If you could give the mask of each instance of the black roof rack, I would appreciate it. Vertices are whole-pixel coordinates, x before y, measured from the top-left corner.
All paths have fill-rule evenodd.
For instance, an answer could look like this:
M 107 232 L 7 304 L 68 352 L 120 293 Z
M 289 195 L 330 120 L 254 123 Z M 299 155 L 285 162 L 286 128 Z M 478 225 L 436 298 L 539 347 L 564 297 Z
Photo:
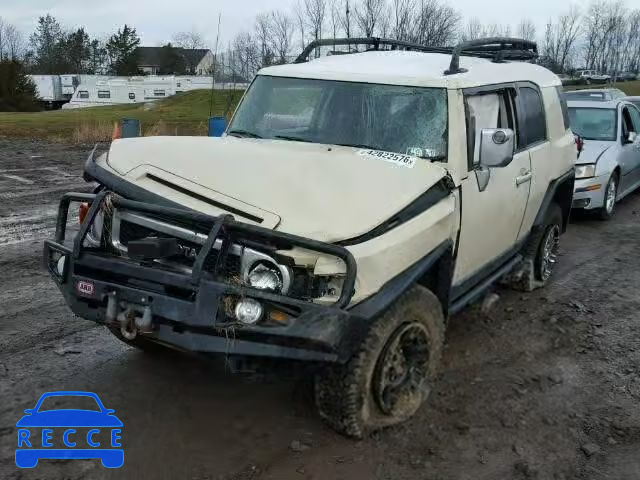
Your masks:
M 532 60 L 538 57 L 537 46 L 535 42 L 518 38 L 500 37 L 489 37 L 466 41 L 459 44 L 452 50 L 452 57 L 449 69 L 444 72 L 448 75 L 467 72 L 459 66 L 459 59 L 461 55 L 468 56 L 478 56 L 475 54 L 487 54 L 493 57 L 494 62 L 499 63 L 509 60 Z
M 393 50 L 399 50 L 416 51 L 434 53 L 451 53 L 453 49 L 445 47 L 430 47 L 414 43 L 397 40 L 388 39 L 373 37 L 368 37 L 364 38 L 331 38 L 315 40 L 308 45 L 296 59 L 294 63 L 306 63 L 310 54 L 316 49 L 325 46 L 339 46 L 344 45 L 353 46 L 364 45 L 368 46 L 370 50 L 380 50 L 380 46 L 389 46 Z
M 415 51 L 429 53 L 443 53 L 452 55 L 451 63 L 449 69 L 444 72 L 448 75 L 467 71 L 459 67 L 459 56 L 471 56 L 491 59 L 495 62 L 503 62 L 509 60 L 531 60 L 537 58 L 537 43 L 522 39 L 503 37 L 497 37 L 485 38 L 463 42 L 454 47 L 433 47 L 397 40 L 372 37 L 366 38 L 331 38 L 315 40 L 308 45 L 296 59 L 294 63 L 302 63 L 307 62 L 311 53 L 318 48 L 325 46 L 356 46 L 361 45 L 368 46 L 367 50 L 381 50 L 381 47 L 387 47 L 391 50 Z M 335 52 L 334 54 L 350 53 L 352 52 Z

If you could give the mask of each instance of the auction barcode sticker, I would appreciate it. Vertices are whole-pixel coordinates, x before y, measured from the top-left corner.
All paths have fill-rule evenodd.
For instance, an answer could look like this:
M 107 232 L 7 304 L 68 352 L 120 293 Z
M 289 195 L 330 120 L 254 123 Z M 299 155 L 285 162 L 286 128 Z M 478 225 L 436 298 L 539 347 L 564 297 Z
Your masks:
M 383 151 L 362 149 L 357 152 L 358 155 L 374 158 L 382 160 L 402 166 L 409 168 L 413 168 L 415 164 L 416 158 L 412 156 L 390 152 Z

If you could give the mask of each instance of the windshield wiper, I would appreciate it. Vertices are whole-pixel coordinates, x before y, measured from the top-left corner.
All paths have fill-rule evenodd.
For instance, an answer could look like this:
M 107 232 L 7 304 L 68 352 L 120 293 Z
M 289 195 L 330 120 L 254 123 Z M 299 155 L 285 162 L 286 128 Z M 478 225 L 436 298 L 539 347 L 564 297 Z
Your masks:
M 240 138 L 244 137 L 255 138 L 263 138 L 260 135 L 250 131 L 238 129 L 234 129 L 226 133 L 229 135 L 235 136 Z
M 275 135 L 274 137 L 275 139 L 279 139 L 291 141 L 296 141 L 301 142 L 312 143 L 312 140 L 307 139 L 293 136 L 281 135 Z

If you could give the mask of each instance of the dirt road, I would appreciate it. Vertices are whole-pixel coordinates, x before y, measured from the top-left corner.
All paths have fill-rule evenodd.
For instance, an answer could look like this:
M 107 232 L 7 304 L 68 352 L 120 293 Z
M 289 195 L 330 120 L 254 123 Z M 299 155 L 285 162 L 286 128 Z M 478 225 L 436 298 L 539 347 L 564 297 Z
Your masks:
M 640 193 L 620 203 L 615 219 L 608 223 L 583 218 L 573 221 L 562 243 L 563 254 L 558 272 L 549 288 L 529 294 L 499 290 L 500 299 L 485 316 L 475 307 L 451 319 L 441 378 L 429 403 L 411 423 L 360 442 L 349 441 L 326 429 L 313 412 L 308 381 L 232 376 L 216 363 L 198 361 L 177 355 L 150 356 L 122 345 L 103 328 L 74 317 L 41 267 L 41 243 L 53 230 L 57 201 L 62 192 L 86 188 L 79 175 L 89 148 L 0 140 L 0 479 L 54 478 L 253 479 L 474 479 L 591 479 L 640 480 L 640 209 Z M 20 470 L 13 464 L 18 432 L 14 424 L 43 392 L 54 390 L 93 390 L 123 422 L 124 468 L 109 471 L 93 460 L 41 461 L 34 470 Z

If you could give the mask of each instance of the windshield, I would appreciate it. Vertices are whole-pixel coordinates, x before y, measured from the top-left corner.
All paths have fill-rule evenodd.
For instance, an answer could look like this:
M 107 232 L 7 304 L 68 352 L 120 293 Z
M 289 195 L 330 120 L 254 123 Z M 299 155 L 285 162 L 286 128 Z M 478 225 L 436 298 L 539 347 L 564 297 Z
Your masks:
M 69 395 L 56 395 L 44 398 L 38 410 L 40 412 L 54 410 L 65 410 L 70 409 L 79 410 L 102 411 L 94 398 L 89 396 Z
M 586 139 L 591 140 L 614 141 L 616 137 L 616 109 L 582 108 L 569 108 L 570 123 L 572 131 Z
M 324 80 L 258 76 L 248 91 L 227 131 L 229 135 L 352 146 L 386 151 L 433 159 L 445 159 L 447 144 L 447 102 L 446 89 L 396 86 Z

